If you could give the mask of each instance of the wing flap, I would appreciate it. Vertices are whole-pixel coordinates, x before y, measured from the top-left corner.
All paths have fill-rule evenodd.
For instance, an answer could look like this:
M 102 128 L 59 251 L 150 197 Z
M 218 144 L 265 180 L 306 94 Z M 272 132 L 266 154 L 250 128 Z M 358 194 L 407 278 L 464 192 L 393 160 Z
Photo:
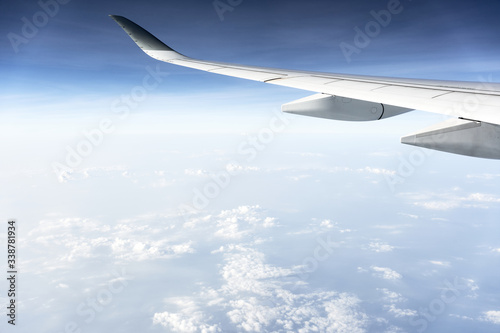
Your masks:
M 406 96 L 410 95 L 413 97 L 418 98 L 431 99 L 444 94 L 449 93 L 448 91 L 432 89 L 409 87 L 397 86 L 392 85 L 388 86 L 384 86 L 377 92 L 381 93 L 402 96 Z

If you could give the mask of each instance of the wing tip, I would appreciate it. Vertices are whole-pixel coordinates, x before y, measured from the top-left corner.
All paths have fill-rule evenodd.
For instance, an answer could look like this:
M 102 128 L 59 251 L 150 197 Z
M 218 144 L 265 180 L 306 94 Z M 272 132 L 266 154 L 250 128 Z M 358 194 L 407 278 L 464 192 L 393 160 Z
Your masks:
M 175 51 L 149 32 L 137 24 L 130 20 L 125 17 L 118 15 L 108 15 L 133 39 L 133 40 L 141 49 L 145 50 L 158 50 Z

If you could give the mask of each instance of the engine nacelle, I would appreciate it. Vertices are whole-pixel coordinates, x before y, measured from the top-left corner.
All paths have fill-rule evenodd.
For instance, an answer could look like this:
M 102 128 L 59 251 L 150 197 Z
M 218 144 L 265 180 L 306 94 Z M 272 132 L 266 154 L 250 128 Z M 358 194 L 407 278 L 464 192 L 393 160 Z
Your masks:
M 413 110 L 389 105 L 329 95 L 320 93 L 310 96 L 282 105 L 282 111 L 288 113 L 336 120 L 351 121 L 367 121 L 378 120 L 390 117 L 411 111 Z

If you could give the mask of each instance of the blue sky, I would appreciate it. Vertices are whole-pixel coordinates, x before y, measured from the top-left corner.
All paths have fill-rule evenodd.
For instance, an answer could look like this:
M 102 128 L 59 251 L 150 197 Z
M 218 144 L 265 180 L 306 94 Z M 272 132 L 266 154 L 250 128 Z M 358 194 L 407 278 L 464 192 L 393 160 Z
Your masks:
M 495 42 L 498 26 L 496 19 L 500 10 L 498 3 L 490 1 L 478 3 L 456 2 L 423 3 L 407 1 L 401 2 L 402 12 L 392 17 L 391 22 L 369 46 L 347 63 L 338 45 L 342 42 L 352 42 L 356 25 L 362 28 L 371 20 L 370 10 L 379 11 L 387 8 L 388 1 L 360 1 L 354 6 L 348 2 L 315 1 L 311 2 L 292 1 L 284 2 L 244 2 L 224 14 L 222 22 L 211 2 L 189 1 L 172 4 L 163 1 L 153 2 L 85 2 L 71 1 L 60 6 L 56 15 L 25 44 L 20 44 L 17 54 L 7 38 L 2 39 L 1 63 L 5 88 L 16 88 L 21 84 L 31 91 L 79 93 L 118 89 L 119 85 L 134 83 L 133 78 L 147 65 L 156 62 L 138 51 L 106 15 L 113 14 L 123 15 L 135 21 L 181 52 L 200 58 L 238 62 L 267 66 L 352 73 L 452 79 L 476 80 L 477 73 L 492 74 L 498 70 L 497 60 L 498 46 Z M 35 2 L 22 1 L 6 5 L 2 15 L 2 29 L 4 36 L 10 32 L 22 35 L 23 17 L 31 21 L 41 7 Z M 169 66 L 167 70 L 176 76 L 175 86 L 180 92 L 185 85 L 193 85 L 192 80 L 186 81 L 190 75 L 207 76 L 194 86 L 233 85 L 234 79 L 217 77 Z
M 197 58 L 262 66 L 358 74 L 474 81 L 499 81 L 499 2 L 401 1 L 402 9 L 369 45 L 347 62 L 339 44 L 353 42 L 355 30 L 373 20 L 370 12 L 386 9 L 390 1 L 244 1 L 220 18 L 211 1 L 84 2 L 73 0 L 59 6 L 58 12 L 16 51 L 8 36 L 22 35 L 23 17 L 30 21 L 42 10 L 36 0 L 6 3 L 1 13 L 0 148 L 0 222 L 15 217 L 19 225 L 20 267 L 19 328 L 24 331 L 64 332 L 70 326 L 85 332 L 274 332 L 318 330 L 328 332 L 497 332 L 500 326 L 499 260 L 500 172 L 498 162 L 431 151 L 400 144 L 399 137 L 443 120 L 441 115 L 417 111 L 379 122 L 351 123 L 280 114 L 280 105 L 311 93 L 211 74 L 157 62 L 143 53 L 108 15 L 117 14 L 131 19 L 180 52 Z M 133 106 L 123 109 L 122 99 L 130 97 L 152 70 L 163 72 L 157 86 Z M 70 151 L 90 149 L 78 162 Z M 53 172 L 55 166 L 70 163 L 74 164 L 61 173 Z M 0 287 L 0 304 L 7 302 L 3 283 Z M 1 330 L 14 331 L 2 319 Z M 0 246 L 6 238 L 4 227 L 0 231 Z M 280 130 L 268 132 L 276 122 Z M 87 302 L 98 299 L 94 309 Z

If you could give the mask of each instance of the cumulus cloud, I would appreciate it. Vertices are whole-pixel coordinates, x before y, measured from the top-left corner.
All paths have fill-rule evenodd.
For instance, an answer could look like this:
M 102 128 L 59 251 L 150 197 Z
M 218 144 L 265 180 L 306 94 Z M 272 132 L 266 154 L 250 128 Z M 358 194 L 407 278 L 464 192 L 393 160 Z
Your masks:
M 365 168 L 356 169 L 357 172 L 362 173 L 367 173 L 379 175 L 395 175 L 397 171 L 385 169 L 383 168 L 365 167 Z
M 406 317 L 410 317 L 417 316 L 418 314 L 417 310 L 405 309 L 398 308 L 394 305 L 396 304 L 390 304 L 387 308 L 389 313 L 393 315 L 397 318 Z
M 389 290 L 385 288 L 381 288 L 383 289 L 378 289 L 376 290 L 380 291 L 383 295 L 382 299 L 386 302 L 393 303 L 397 303 L 406 301 L 407 299 L 404 297 L 399 293 L 392 291 Z
M 77 218 L 59 218 L 42 220 L 28 235 L 29 239 L 47 254 L 54 257 L 59 263 L 91 258 L 105 257 L 118 261 L 141 261 L 195 253 L 193 242 L 189 240 L 179 241 L 175 235 L 168 237 L 163 234 L 171 228 L 162 226 L 153 227 L 144 222 L 153 217 L 144 216 L 141 223 L 136 223 L 136 219 L 120 221 L 113 225 L 107 224 L 95 219 Z
M 262 170 L 258 167 L 250 166 L 243 166 L 239 164 L 230 163 L 225 166 L 226 171 L 232 174 L 239 173 L 250 172 L 254 172 Z
M 180 309 L 179 312 L 167 312 L 155 313 L 153 317 L 153 324 L 162 326 L 172 332 L 192 332 L 209 333 L 222 332 L 218 324 L 207 324 L 213 318 L 205 314 L 194 301 L 188 298 L 184 298 L 182 299 L 171 299 L 170 303 L 175 305 Z
M 374 276 L 384 279 L 389 280 L 398 280 L 402 278 L 402 275 L 395 271 L 389 268 L 385 267 L 371 266 L 371 270 L 372 270 Z
M 274 279 L 293 275 L 295 271 L 291 269 L 286 269 L 266 264 L 264 254 L 254 249 L 238 246 L 227 248 L 225 259 L 226 264 L 223 267 L 220 272 L 226 283 L 222 289 L 228 294 L 237 294 L 241 292 L 251 292 L 262 296 L 267 295 L 276 287 Z
M 475 319 L 468 316 L 466 316 L 455 314 L 451 314 L 448 316 L 455 318 L 465 320 L 469 320 L 471 321 Z
M 391 252 L 394 248 L 394 246 L 389 245 L 385 243 L 377 242 L 373 242 L 369 244 L 369 246 L 370 250 L 378 253 L 383 252 Z
M 223 169 L 213 173 L 207 170 L 201 169 L 185 169 L 184 174 L 188 176 L 199 177 L 205 177 L 216 176 L 221 173 L 229 173 L 232 175 L 236 174 L 252 172 L 256 172 L 262 170 L 258 167 L 252 166 L 244 166 L 239 164 L 229 163 Z
M 414 219 L 418 219 L 419 217 L 418 215 L 405 213 L 399 213 L 397 214 L 403 216 L 408 217 Z
M 231 210 L 222 211 L 219 215 L 216 216 L 216 223 L 217 229 L 215 232 L 215 236 L 228 239 L 240 239 L 247 235 L 251 234 L 260 228 L 269 228 L 274 226 L 276 222 L 276 219 L 271 217 L 262 217 L 259 212 L 260 208 L 259 206 L 241 206 Z
M 418 315 L 417 311 L 409 309 L 403 309 L 395 305 L 406 301 L 408 300 L 399 293 L 383 288 L 381 289 L 376 289 L 382 293 L 382 300 L 388 304 L 384 305 L 384 309 L 386 309 L 389 314 L 397 318 L 406 317 L 412 317 Z
M 333 228 L 336 225 L 330 220 L 326 220 L 328 219 L 321 221 L 320 226 L 321 227 L 323 227 L 329 229 Z
M 451 201 L 453 200 L 450 200 L 446 201 L 432 201 L 418 202 L 414 204 L 429 210 L 448 210 L 459 207 L 461 203 L 457 200 Z
M 335 167 L 327 169 L 326 171 L 330 173 L 338 173 L 342 172 L 355 173 L 363 174 L 362 173 L 368 174 L 381 175 L 392 175 L 396 174 L 396 171 L 382 168 L 367 166 L 362 168 L 340 167 Z
M 445 261 L 430 260 L 429 262 L 434 265 L 445 267 L 450 267 L 450 263 Z
M 206 170 L 198 169 L 185 169 L 184 172 L 185 175 L 199 177 L 207 177 L 211 174 Z
M 458 188 L 454 188 L 449 191 L 438 193 L 437 192 L 431 193 L 404 193 L 403 196 L 412 201 L 414 205 L 430 210 L 438 210 L 445 211 L 460 207 L 473 208 L 480 208 L 484 209 L 489 208 L 492 204 L 496 204 L 500 203 L 500 198 L 498 195 L 486 193 L 469 193 L 459 194 L 464 191 Z
M 498 325 L 500 325 L 500 311 L 495 311 L 491 310 L 493 311 L 488 311 L 484 312 L 482 318 L 481 316 L 480 320 L 492 323 Z
M 328 232 L 337 232 L 341 234 L 346 233 L 350 233 L 356 230 L 347 229 L 343 229 L 340 224 L 329 219 L 323 219 L 321 220 L 316 218 L 312 218 L 312 223 L 307 224 L 305 228 L 294 231 L 291 231 L 286 234 L 291 235 L 299 235 Z
M 214 254 L 223 254 L 224 263 L 219 272 L 223 283 L 217 288 L 204 288 L 188 299 L 189 308 L 174 312 L 163 312 L 155 314 L 153 323 L 162 325 L 175 332 L 180 332 L 183 328 L 189 332 L 215 332 L 220 329 L 224 331 L 247 331 L 251 332 L 284 331 L 308 332 L 312 331 L 329 332 L 364 332 L 369 319 L 359 308 L 360 300 L 353 295 L 331 291 L 318 291 L 308 292 L 304 285 L 294 280 L 298 268 L 285 268 L 269 264 L 265 255 L 254 248 L 238 244 L 235 244 L 219 248 Z M 199 308 L 199 303 L 208 304 L 213 318 L 207 317 Z M 219 322 L 227 322 L 220 327 Z
M 60 183 L 65 183 L 76 180 L 88 179 L 92 177 L 103 177 L 110 178 L 118 176 L 129 178 L 131 175 L 126 166 L 120 165 L 114 166 L 100 167 L 78 168 L 80 169 L 65 170 L 58 173 L 58 179 Z
M 496 178 L 500 178 L 500 174 L 495 174 L 485 173 L 483 174 L 470 174 L 466 176 L 469 179 L 477 179 L 488 180 L 492 180 Z
M 476 282 L 472 279 L 463 279 L 467 289 L 469 290 L 469 293 L 466 297 L 474 299 L 478 297 L 477 291 L 479 290 L 479 287 Z

